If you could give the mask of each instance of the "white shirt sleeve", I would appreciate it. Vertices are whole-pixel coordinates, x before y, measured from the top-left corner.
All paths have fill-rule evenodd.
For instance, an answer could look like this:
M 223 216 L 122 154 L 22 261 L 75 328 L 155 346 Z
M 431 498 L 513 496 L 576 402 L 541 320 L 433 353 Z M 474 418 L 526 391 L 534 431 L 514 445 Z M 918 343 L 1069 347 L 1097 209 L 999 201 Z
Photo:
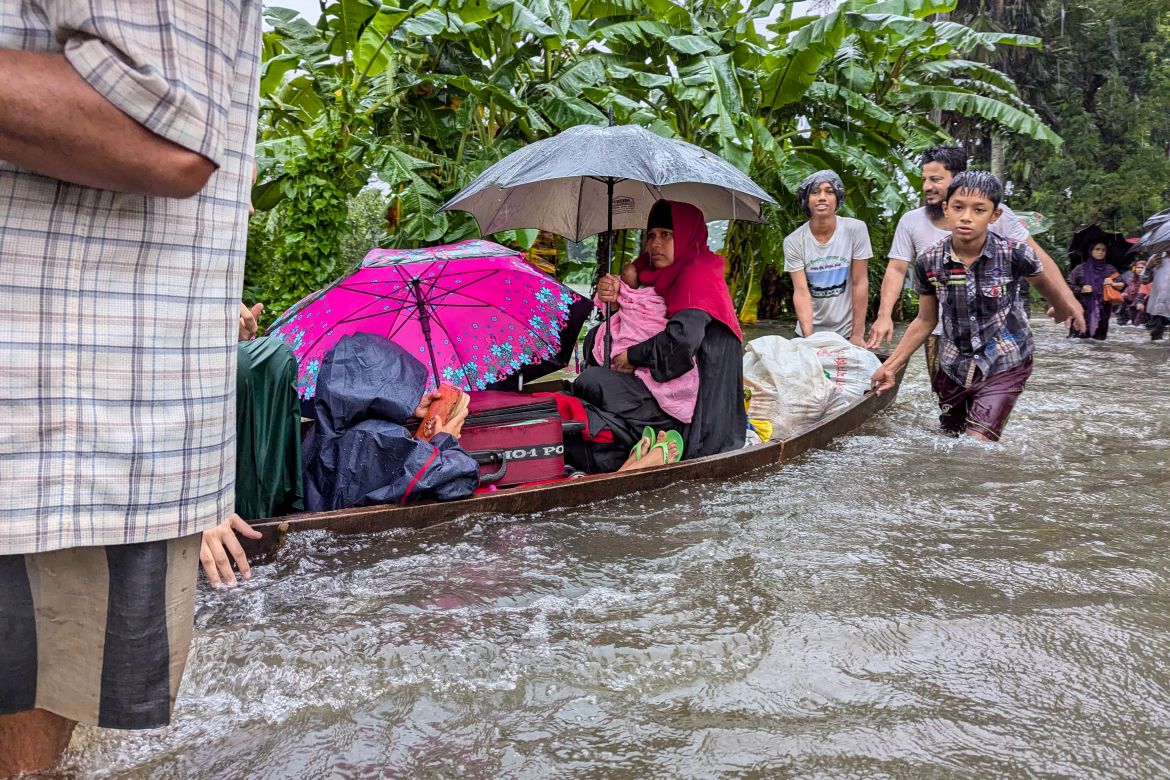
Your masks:
M 802 249 L 802 243 L 799 239 L 798 233 L 799 229 L 791 233 L 784 239 L 784 270 L 788 273 L 805 270 L 806 262 Z
M 1012 239 L 1025 244 L 1030 235 L 1021 223 L 1017 215 L 1007 206 L 1001 204 L 1002 213 L 993 230 L 1004 237 Z
M 903 215 L 898 221 L 888 255 L 890 259 L 911 262 L 915 259 L 915 255 L 912 238 L 906 215 Z
M 853 228 L 851 236 L 852 240 L 852 260 L 869 260 L 873 255 L 873 251 L 867 225 L 862 221 L 858 220 L 854 220 L 852 224 Z

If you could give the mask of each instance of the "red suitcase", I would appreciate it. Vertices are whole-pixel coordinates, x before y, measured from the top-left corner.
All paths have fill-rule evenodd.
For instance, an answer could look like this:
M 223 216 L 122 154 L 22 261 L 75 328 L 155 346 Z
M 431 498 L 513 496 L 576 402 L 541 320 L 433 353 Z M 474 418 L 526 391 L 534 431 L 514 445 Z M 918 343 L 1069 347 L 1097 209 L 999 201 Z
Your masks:
M 520 393 L 493 391 L 471 391 L 468 417 L 462 429 L 460 444 L 480 465 L 480 486 L 492 484 L 501 487 L 558 479 L 565 476 L 562 422 L 554 400 Z

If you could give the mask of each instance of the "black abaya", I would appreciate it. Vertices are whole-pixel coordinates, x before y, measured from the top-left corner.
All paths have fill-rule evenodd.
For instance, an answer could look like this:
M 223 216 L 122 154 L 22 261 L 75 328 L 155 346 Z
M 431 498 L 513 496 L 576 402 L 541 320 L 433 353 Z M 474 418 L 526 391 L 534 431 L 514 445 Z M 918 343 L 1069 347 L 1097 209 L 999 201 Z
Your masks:
M 695 458 L 742 447 L 746 436 L 746 416 L 743 405 L 742 344 L 728 327 L 699 309 L 685 309 L 675 314 L 661 333 L 628 349 L 627 358 L 634 367 L 647 367 L 656 381 L 663 382 L 675 379 L 697 364 L 700 381 L 692 423 L 684 424 L 663 412 L 643 382 L 634 376 L 596 365 L 592 358 L 596 328 L 586 338 L 587 367 L 574 383 L 574 394 L 585 403 L 591 432 L 607 429 L 613 433 L 613 444 L 571 441 L 566 443 L 566 461 L 589 474 L 616 470 L 622 464 L 646 425 L 656 430 L 671 429 L 680 431 L 684 438 L 684 459 Z
M 1109 327 L 1109 319 L 1112 312 L 1112 304 L 1102 300 L 1099 305 L 1098 324 L 1096 330 L 1092 333 L 1076 331 L 1070 327 L 1069 336 L 1078 338 L 1102 341 L 1106 340 Z M 1086 313 L 1086 323 L 1089 319 L 1087 313 L 1092 305 L 1092 296 L 1078 293 L 1076 295 Z

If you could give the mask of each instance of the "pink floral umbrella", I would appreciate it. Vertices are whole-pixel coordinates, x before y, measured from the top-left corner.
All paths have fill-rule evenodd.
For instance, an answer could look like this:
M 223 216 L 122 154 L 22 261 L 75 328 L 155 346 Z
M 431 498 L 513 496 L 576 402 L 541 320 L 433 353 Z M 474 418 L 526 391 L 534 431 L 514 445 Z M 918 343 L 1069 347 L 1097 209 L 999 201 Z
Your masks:
M 305 298 L 282 315 L 267 333 L 291 345 L 299 365 L 298 392 L 303 399 L 313 397 L 323 356 L 344 336 L 360 332 L 381 334 L 408 350 L 432 370 L 434 386 L 441 380 L 467 390 L 480 389 L 520 371 L 523 366 L 551 359 L 560 351 L 561 332 L 570 321 L 570 309 L 583 300 L 578 294 L 525 261 L 521 254 L 485 240 L 470 240 L 437 247 L 405 250 L 373 249 L 353 272 L 324 289 Z

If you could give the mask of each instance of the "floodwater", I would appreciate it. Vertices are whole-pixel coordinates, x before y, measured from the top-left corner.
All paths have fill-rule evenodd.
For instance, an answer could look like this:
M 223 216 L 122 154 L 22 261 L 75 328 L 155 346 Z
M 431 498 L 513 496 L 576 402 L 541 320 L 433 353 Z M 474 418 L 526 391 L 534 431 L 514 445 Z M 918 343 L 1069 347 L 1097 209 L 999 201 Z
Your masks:
M 1040 324 L 1036 370 L 999 446 L 939 436 L 920 355 L 914 358 L 896 405 L 854 434 L 781 470 L 520 518 L 496 516 L 425 536 L 298 537 L 237 590 L 200 593 L 193 653 L 171 728 L 142 734 L 80 729 L 63 766 L 76 775 L 150 778 L 423 777 L 1154 777 L 1170 775 L 1170 348 L 1136 329 L 1117 329 L 1106 344 L 1070 342 L 1052 324 Z

